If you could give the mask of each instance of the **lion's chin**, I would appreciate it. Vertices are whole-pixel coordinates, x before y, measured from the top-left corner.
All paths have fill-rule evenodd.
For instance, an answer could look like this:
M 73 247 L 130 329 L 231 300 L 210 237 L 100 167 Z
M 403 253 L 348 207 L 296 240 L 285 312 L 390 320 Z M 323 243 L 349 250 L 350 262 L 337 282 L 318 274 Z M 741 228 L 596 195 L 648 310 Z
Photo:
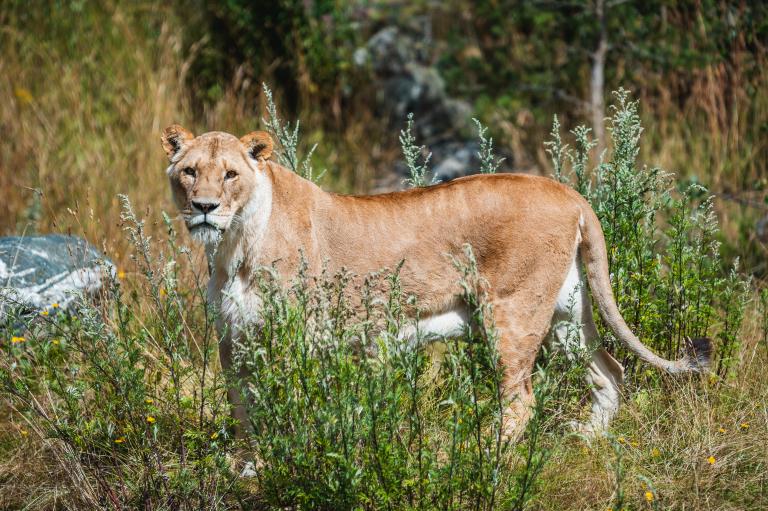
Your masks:
M 219 243 L 221 239 L 223 231 L 216 227 L 208 223 L 202 223 L 189 228 L 190 233 L 194 241 L 207 245 L 215 245 Z

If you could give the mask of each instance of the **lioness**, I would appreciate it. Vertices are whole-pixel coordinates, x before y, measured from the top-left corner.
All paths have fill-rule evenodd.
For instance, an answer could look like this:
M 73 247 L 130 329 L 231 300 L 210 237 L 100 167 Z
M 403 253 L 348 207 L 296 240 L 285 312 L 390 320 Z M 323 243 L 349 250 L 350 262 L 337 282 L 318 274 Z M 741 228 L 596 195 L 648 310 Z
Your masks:
M 689 348 L 689 354 L 676 361 L 665 360 L 646 348 L 628 328 L 617 307 L 610 284 L 605 243 L 598 218 L 584 198 L 570 188 L 548 178 L 512 174 L 476 175 L 433 186 L 372 196 L 347 196 L 330 193 L 270 160 L 274 142 L 267 133 L 257 131 L 240 138 L 221 132 L 209 132 L 197 137 L 179 125 L 166 127 L 161 140 L 170 162 L 167 172 L 175 201 L 193 237 L 207 245 L 213 256 L 207 298 L 220 309 L 220 358 L 224 370 L 232 364 L 232 338 L 244 321 L 258 321 L 260 301 L 251 277 L 257 267 L 273 265 L 286 280 L 295 274 L 304 257 L 310 273 L 318 274 L 325 263 L 330 271 L 350 270 L 359 276 L 404 262 L 400 275 L 404 294 L 418 297 L 421 335 L 458 336 L 471 315 L 460 299 L 459 275 L 446 256 L 458 254 L 466 243 L 472 246 L 481 275 L 487 280 L 499 339 L 499 350 L 504 370 L 504 390 L 509 403 L 504 421 L 506 434 L 517 435 L 528 420 L 533 399 L 531 375 L 535 358 L 548 332 L 562 340 L 567 332 L 556 324 L 573 313 L 576 324 L 581 324 L 580 347 L 592 350 L 587 378 L 593 399 L 591 420 L 581 427 L 589 433 L 605 428 L 618 409 L 623 367 L 600 345 L 585 282 L 589 285 L 602 319 L 622 343 L 644 361 L 671 373 L 698 371 L 708 363 L 709 343 L 704 338 Z M 229 395 L 237 420 L 247 418 L 234 389 Z

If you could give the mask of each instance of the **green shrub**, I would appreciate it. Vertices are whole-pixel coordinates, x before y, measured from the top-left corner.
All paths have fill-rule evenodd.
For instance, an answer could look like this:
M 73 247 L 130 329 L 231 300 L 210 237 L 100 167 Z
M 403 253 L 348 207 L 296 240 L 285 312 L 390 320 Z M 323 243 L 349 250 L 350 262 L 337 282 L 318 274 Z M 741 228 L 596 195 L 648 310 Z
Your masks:
M 448 342 L 437 385 L 422 338 L 409 343 L 397 334 L 408 323 L 403 311 L 416 305 L 401 294 L 397 271 L 367 278 L 362 289 L 353 289 L 349 275 L 325 275 L 311 282 L 303 272 L 286 292 L 270 277 L 259 279 L 264 307 L 259 327 L 239 346 L 239 362 L 250 376 L 245 381 L 255 458 L 262 465 L 257 475 L 264 499 L 275 507 L 291 506 L 316 509 L 492 508 L 504 495 L 505 474 L 499 472 L 509 447 L 501 436 L 500 370 L 493 332 L 482 327 L 468 331 L 464 339 Z M 465 300 L 478 305 L 474 318 L 479 325 L 486 324 L 487 309 L 466 284 Z M 355 294 L 362 294 L 364 313 L 356 315 L 350 304 Z M 468 279 L 475 278 L 472 266 L 464 268 Z M 383 287 L 388 290 L 383 297 L 375 290 Z
M 260 320 L 237 345 L 236 364 L 246 369 L 237 384 L 247 404 L 252 433 L 244 444 L 232 439 L 224 379 L 215 366 L 214 312 L 206 305 L 203 280 L 188 249 L 179 246 L 167 216 L 168 239 L 162 246 L 150 238 L 124 198 L 123 223 L 132 245 L 135 273 L 112 275 L 99 305 L 82 304 L 76 311 L 19 323 L 18 315 L 8 314 L 0 327 L 0 397 L 22 428 L 47 446 L 39 459 L 57 468 L 64 478 L 56 500 L 69 508 L 238 509 L 526 509 L 545 486 L 542 476 L 562 445 L 567 419 L 579 419 L 585 355 L 569 363 L 557 349 L 546 348 L 535 369 L 535 412 L 522 441 L 512 446 L 501 435 L 502 403 L 496 337 L 492 317 L 470 247 L 454 263 L 462 274 L 462 294 L 474 317 L 464 336 L 446 341 L 440 364 L 435 365 L 418 333 L 410 343 L 398 336 L 418 304 L 401 292 L 397 268 L 357 281 L 347 274 L 310 276 L 302 270 L 287 288 L 278 285 L 267 267 L 256 278 L 264 306 Z M 613 286 L 625 317 L 646 342 L 665 356 L 676 356 L 686 336 L 717 335 L 717 371 L 725 378 L 734 373 L 749 285 L 734 271 L 722 271 L 711 202 L 698 186 L 674 192 L 669 174 L 635 164 L 640 133 L 636 104 L 620 90 L 610 123 L 614 149 L 593 169 L 589 169 L 591 143 L 586 128 L 575 129 L 576 150 L 563 146 L 556 128 L 550 147 L 557 179 L 570 180 L 590 200 L 601 218 L 608 242 Z M 628 502 L 624 447 L 617 447 L 615 503 Z M 273 123 L 273 132 L 299 172 L 294 131 Z M 640 373 L 624 352 L 614 346 L 632 378 L 658 390 L 657 373 Z M 242 451 L 255 462 L 255 481 L 238 478 Z M 490 170 L 495 163 L 488 140 L 484 160 Z
M 717 335 L 716 372 L 722 375 L 726 373 L 736 346 L 750 287 L 747 281 L 737 273 L 738 261 L 734 261 L 732 272 L 724 272 L 717 239 L 718 223 L 713 208 L 712 198 L 704 187 L 695 184 L 675 191 L 673 176 L 659 168 L 638 164 L 639 145 L 642 132 L 637 101 L 632 101 L 627 91 L 621 89 L 614 94 L 616 100 L 607 127 L 611 135 L 611 150 L 601 155 L 599 163 L 590 169 L 590 153 L 597 143 L 589 138 L 589 129 L 582 126 L 573 130 L 575 149 L 563 144 L 556 118 L 547 148 L 552 160 L 555 178 L 571 185 L 589 200 L 601 221 L 607 245 L 613 291 L 625 319 L 636 334 L 664 358 L 680 357 L 686 338 Z M 627 369 L 627 376 L 634 377 L 639 369 L 636 359 L 613 340 L 611 332 L 603 332 Z
M 98 306 L 83 302 L 72 312 L 51 314 L 26 322 L 21 333 L 14 313 L 6 315 L 0 328 L 2 338 L 17 341 L 2 345 L 0 364 L 0 397 L 18 414 L 21 421 L 41 439 L 49 439 L 47 459 L 39 460 L 57 466 L 67 479 L 64 503 L 73 508 L 215 509 L 222 507 L 222 495 L 231 494 L 235 480 L 226 457 L 233 442 L 228 434 L 229 420 L 222 377 L 212 370 L 216 347 L 211 313 L 204 302 L 200 284 L 189 289 L 179 285 L 179 263 L 192 264 L 187 251 L 177 247 L 172 234 L 168 242 L 168 253 L 154 256 L 143 226 L 125 201 L 123 220 L 134 247 L 137 273 L 129 277 L 106 266 L 107 285 Z

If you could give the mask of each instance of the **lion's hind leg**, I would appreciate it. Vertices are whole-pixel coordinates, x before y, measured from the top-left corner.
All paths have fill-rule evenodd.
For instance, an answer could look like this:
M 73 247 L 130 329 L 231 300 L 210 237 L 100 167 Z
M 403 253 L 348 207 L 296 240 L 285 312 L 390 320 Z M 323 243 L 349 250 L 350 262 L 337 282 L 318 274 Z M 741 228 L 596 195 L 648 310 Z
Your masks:
M 591 417 L 587 423 L 577 425 L 577 430 L 589 435 L 605 430 L 618 411 L 620 402 L 620 387 L 623 382 L 623 366 L 603 348 L 594 320 L 586 283 L 576 261 L 560 293 L 553 322 L 552 332 L 557 339 L 559 347 L 564 349 L 569 360 L 576 361 L 582 356 L 588 357 L 586 380 L 589 386 L 592 400 Z
M 493 301 L 493 314 L 499 337 L 499 354 L 503 370 L 502 391 L 508 405 L 504 412 L 503 433 L 508 439 L 515 441 L 520 438 L 531 416 L 535 401 L 531 379 L 535 360 L 547 331 L 551 308 L 538 304 L 531 307 L 511 299 Z

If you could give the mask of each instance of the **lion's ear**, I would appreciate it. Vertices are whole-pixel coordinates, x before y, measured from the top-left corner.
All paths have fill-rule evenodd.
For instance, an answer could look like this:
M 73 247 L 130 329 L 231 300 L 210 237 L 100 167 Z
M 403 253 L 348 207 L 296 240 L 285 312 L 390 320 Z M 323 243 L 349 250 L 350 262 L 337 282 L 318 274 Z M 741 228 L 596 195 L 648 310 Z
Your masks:
M 170 161 L 185 144 L 194 138 L 193 134 L 178 124 L 174 124 L 165 128 L 161 137 L 162 145 Z
M 263 131 L 254 131 L 244 136 L 240 139 L 241 143 L 245 146 L 249 156 L 255 160 L 261 159 L 265 160 L 271 157 L 274 145 L 271 136 L 267 133 Z

